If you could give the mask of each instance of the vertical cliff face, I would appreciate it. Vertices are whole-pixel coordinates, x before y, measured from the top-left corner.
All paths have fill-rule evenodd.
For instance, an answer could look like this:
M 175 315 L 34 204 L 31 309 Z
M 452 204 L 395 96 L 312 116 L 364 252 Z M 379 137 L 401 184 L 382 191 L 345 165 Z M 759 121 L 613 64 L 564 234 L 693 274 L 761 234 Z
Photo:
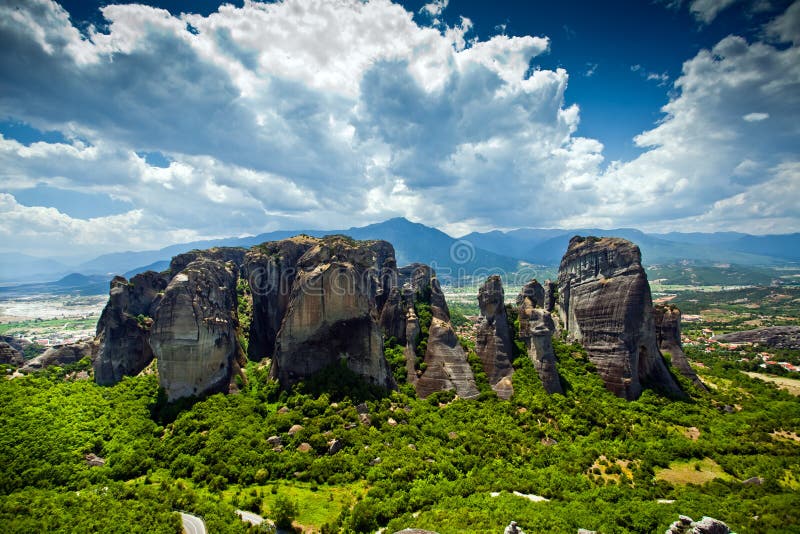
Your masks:
M 617 395 L 630 400 L 638 398 L 644 385 L 656 386 L 675 393 L 680 391 L 669 372 L 659 351 L 656 338 L 651 295 L 645 272 L 641 264 L 641 255 L 638 247 L 623 239 L 613 238 L 577 237 L 571 239 L 568 249 L 561 262 L 558 281 L 559 311 L 570 339 L 582 342 L 609 390 Z
M 535 367 L 545 389 L 549 393 L 563 393 L 557 368 L 552 341 L 555 326 L 550 312 L 540 307 L 537 302 L 545 303 L 545 299 L 536 300 L 540 293 L 527 290 L 529 286 L 535 286 L 539 283 L 533 280 L 524 286 L 518 298 L 519 338 L 525 343 L 528 355 Z M 542 297 L 545 291 L 541 291 Z
M 383 353 L 383 341 L 378 320 L 379 316 L 378 301 L 389 296 L 381 278 L 381 273 L 393 267 L 394 255 L 390 244 L 383 242 L 359 243 L 340 236 L 332 236 L 317 242 L 298 259 L 296 275 L 286 311 L 277 339 L 271 374 L 285 387 L 304 379 L 332 364 L 342 361 L 353 371 L 374 384 L 389 388 L 395 386 L 391 371 Z
M 452 390 L 461 398 L 473 398 L 479 396 L 479 391 L 475 383 L 473 374 L 465 353 L 451 324 L 448 308 L 437 277 L 430 278 L 427 287 L 423 286 L 421 294 L 430 294 L 431 312 L 432 316 L 424 359 L 425 369 L 418 378 L 415 386 L 418 395 L 423 398 L 437 391 Z
M 153 354 L 149 341 L 149 335 L 153 316 L 168 282 L 168 277 L 162 274 L 149 271 L 135 276 L 128 282 L 124 277 L 115 277 L 110 284 L 109 300 L 100 317 L 97 327 L 97 340 L 99 347 L 93 365 L 96 382 L 103 385 L 113 384 L 121 380 L 123 376 L 130 376 L 138 374 L 153 360 Z
M 487 278 L 484 284 L 479 288 L 478 299 L 480 310 L 480 316 L 476 336 L 476 352 L 482 361 L 483 367 L 490 384 L 500 398 L 507 399 L 513 394 L 512 378 L 514 370 L 511 363 L 513 351 L 510 331 L 504 301 L 504 292 L 501 279 L 496 274 Z
M 273 357 L 278 334 L 288 306 L 297 271 L 297 262 L 318 240 L 307 236 L 298 236 L 282 241 L 265 243 L 254 247 L 245 255 L 243 271 L 250 287 L 253 300 L 253 314 L 250 325 L 249 336 L 248 357 L 252 360 L 259 360 Z
M 656 330 L 656 335 L 661 351 L 669 353 L 672 365 L 685 377 L 692 381 L 697 388 L 707 392 L 708 390 L 691 367 L 682 348 L 681 337 L 681 311 L 675 305 L 655 305 L 654 310 L 654 319 Z
M 227 391 L 240 349 L 236 336 L 236 331 L 238 324 L 236 306 L 237 267 L 231 262 L 224 262 L 200 257 L 188 264 L 172 278 L 157 309 L 151 330 L 150 343 L 158 362 L 159 380 L 169 399 Z

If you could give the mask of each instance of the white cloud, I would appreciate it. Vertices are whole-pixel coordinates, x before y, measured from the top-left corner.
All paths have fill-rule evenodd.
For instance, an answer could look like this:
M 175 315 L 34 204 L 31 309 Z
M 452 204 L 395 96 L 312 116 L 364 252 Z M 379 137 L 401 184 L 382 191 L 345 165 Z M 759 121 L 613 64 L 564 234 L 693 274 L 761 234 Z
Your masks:
M 750 122 L 757 122 L 765 120 L 769 118 L 769 113 L 752 112 L 747 114 L 742 117 L 745 121 Z
M 604 172 L 603 143 L 579 135 L 580 107 L 564 104 L 569 75 L 565 70 L 530 69 L 533 59 L 549 50 L 545 37 L 495 35 L 483 41 L 471 35 L 472 23 L 463 17 L 458 25 L 419 26 L 411 13 L 387 0 L 323 2 L 288 0 L 278 3 L 245 2 L 241 9 L 227 4 L 209 16 L 181 15 L 138 5 L 112 5 L 102 8 L 108 27 L 86 30 L 91 39 L 81 37 L 61 8 L 46 0 L 35 0 L 14 9 L 0 5 L 0 115 L 65 134 L 66 142 L 22 144 L 0 136 L 0 214 L 3 247 L 18 251 L 92 249 L 97 252 L 158 246 L 179 240 L 252 233 L 281 228 L 345 228 L 400 215 L 447 229 L 573 225 L 653 225 L 677 224 L 714 226 L 709 213 L 725 218 L 738 199 L 766 198 L 791 178 L 797 156 L 800 62 L 797 47 L 776 47 L 731 36 L 687 62 L 660 124 L 635 139 L 646 152 L 631 162 L 612 162 Z M 39 185 L 124 199 L 134 209 L 112 216 L 80 220 L 48 207 L 22 205 L 14 194 Z M 798 216 L 781 202 L 757 224 L 799 229 Z M 169 164 L 158 168 L 137 154 L 150 151 L 163 153 Z M 665 84 L 669 79 L 635 64 L 630 70 Z M 776 24 L 773 35 L 787 35 L 786 24 Z M 440 15 L 447 2 L 438 2 L 429 14 Z M 730 221 L 748 229 L 742 218 Z
M 790 42 L 796 45 L 800 45 L 800 0 L 796 0 L 783 14 L 777 17 L 767 25 L 766 29 L 769 36 L 783 42 Z
M 711 23 L 718 14 L 738 1 L 739 0 L 692 0 L 689 6 L 689 10 L 697 20 L 706 24 Z

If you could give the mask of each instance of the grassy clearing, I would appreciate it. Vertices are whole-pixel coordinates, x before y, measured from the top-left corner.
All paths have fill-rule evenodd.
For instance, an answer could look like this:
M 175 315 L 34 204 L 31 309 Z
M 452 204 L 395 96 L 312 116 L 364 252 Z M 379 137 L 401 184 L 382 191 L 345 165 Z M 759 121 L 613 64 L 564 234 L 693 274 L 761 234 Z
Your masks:
M 657 469 L 655 476 L 656 480 L 663 480 L 673 484 L 703 484 L 717 478 L 728 480 L 733 478 L 722 469 L 722 467 L 709 457 L 702 460 L 695 460 L 674 462 L 670 463 L 670 467 L 666 469 Z
M 800 380 L 791 378 L 768 375 L 756 372 L 749 372 L 743 371 L 743 373 L 753 378 L 776 384 L 779 388 L 783 389 L 793 395 L 800 396 Z
M 251 494 L 255 491 L 260 496 L 262 513 L 263 517 L 270 517 L 270 511 L 279 495 L 288 498 L 298 504 L 298 512 L 295 519 L 298 524 L 318 531 L 323 524 L 335 522 L 342 510 L 351 507 L 359 497 L 363 496 L 368 489 L 365 482 L 342 486 L 333 486 L 299 482 L 280 482 L 259 486 L 250 486 L 245 491 L 236 486 L 232 486 L 223 492 L 223 499 L 231 503 L 236 493 L 241 490 L 243 494 Z
M 4 323 L 0 323 L 0 335 L 34 332 L 44 333 L 52 331 L 71 331 L 92 329 L 96 327 L 98 319 L 95 317 L 86 319 L 63 319 L 41 320 L 32 320 Z

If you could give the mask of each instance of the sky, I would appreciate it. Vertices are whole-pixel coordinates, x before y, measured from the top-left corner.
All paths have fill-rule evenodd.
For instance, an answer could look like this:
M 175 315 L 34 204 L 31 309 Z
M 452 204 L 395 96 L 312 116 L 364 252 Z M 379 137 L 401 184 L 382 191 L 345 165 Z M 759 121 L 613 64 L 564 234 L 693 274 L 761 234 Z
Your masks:
M 349 228 L 400 216 L 458 235 L 494 229 L 535 228 L 635 227 L 647 231 L 739 231 L 756 234 L 800 232 L 800 0 L 494 1 L 285 0 L 278 2 L 153 1 L 115 4 L 95 1 L 0 0 L 0 251 L 52 257 L 89 257 L 106 252 L 149 249 L 198 239 L 250 235 L 273 230 Z

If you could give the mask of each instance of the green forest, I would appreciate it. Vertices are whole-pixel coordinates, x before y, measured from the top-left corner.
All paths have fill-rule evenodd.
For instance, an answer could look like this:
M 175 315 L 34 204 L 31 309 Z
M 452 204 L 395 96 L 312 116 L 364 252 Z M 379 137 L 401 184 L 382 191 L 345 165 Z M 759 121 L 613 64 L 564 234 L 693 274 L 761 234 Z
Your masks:
M 127 378 L 111 388 L 71 378 L 77 368 L 89 368 L 89 362 L 0 382 L 0 462 L 0 531 L 8 533 L 51 532 L 181 532 L 178 509 L 201 515 L 213 533 L 254 531 L 233 513 L 239 507 L 324 532 L 372 532 L 384 526 L 391 532 L 412 526 L 444 533 L 498 532 L 513 518 L 526 532 L 576 532 L 579 527 L 604 532 L 662 532 L 680 515 L 717 517 L 739 532 L 800 532 L 800 405 L 796 398 L 766 383 L 745 376 L 726 361 L 710 362 L 700 376 L 711 386 L 711 394 L 697 393 L 681 378 L 689 398 L 674 400 L 649 389 L 638 401 L 626 402 L 607 392 L 581 347 L 556 341 L 558 365 L 566 395 L 546 395 L 528 358 L 516 358 L 515 396 L 504 402 L 485 390 L 479 400 L 458 400 L 443 392 L 424 400 L 415 398 L 410 387 L 388 394 L 365 385 L 343 368 L 334 368 L 286 393 L 268 378 L 268 367 L 249 363 L 247 385 L 238 393 L 166 405 L 154 375 Z M 103 466 L 86 465 L 89 453 L 105 459 Z M 547 501 L 535 502 L 514 493 L 544 497 Z M 332 440 L 339 440 L 341 449 L 330 455 Z

